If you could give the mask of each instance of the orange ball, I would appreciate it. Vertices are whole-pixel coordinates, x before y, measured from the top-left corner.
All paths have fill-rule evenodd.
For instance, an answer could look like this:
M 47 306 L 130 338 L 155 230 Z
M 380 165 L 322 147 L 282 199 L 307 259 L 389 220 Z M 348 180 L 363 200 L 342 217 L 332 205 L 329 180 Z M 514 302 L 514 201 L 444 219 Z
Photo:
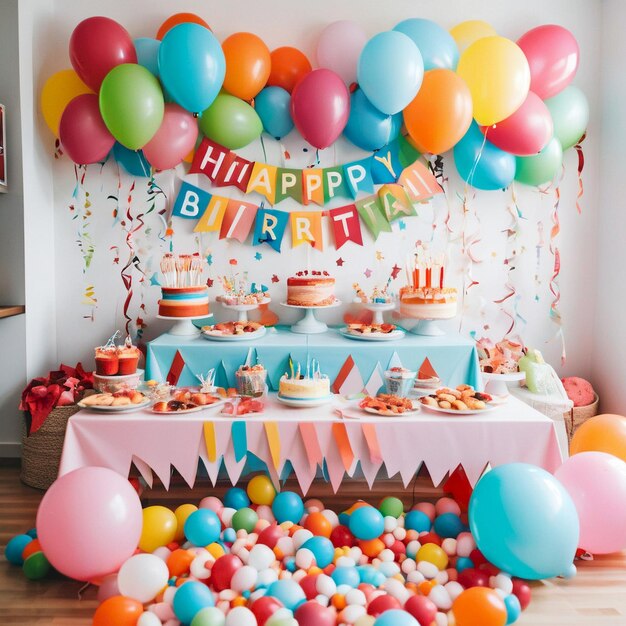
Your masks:
M 41 545 L 38 539 L 34 539 L 26 545 L 23 550 L 22 555 L 22 559 L 25 561 L 28 557 L 37 552 L 42 551 Z
M 343 610 L 347 605 L 347 603 L 344 595 L 340 594 L 334 594 L 331 598 L 331 602 L 332 606 L 336 608 L 339 611 Z
M 332 526 L 329 520 L 320 512 L 312 512 L 305 518 L 304 528 L 308 530 L 317 536 L 322 536 L 328 538 L 330 537 L 332 530 Z
M 271 70 L 267 82 L 268 85 L 281 87 L 290 93 L 298 82 L 307 74 L 313 70 L 310 62 L 306 56 L 299 50 L 295 48 L 286 46 L 278 48 L 272 51 L 270 55 L 271 61 Z
M 168 557 L 166 561 L 170 576 L 180 576 L 189 572 L 191 563 L 195 557 L 194 553 L 188 550 L 182 549 L 176 549 Z
M 591 418 L 578 428 L 571 440 L 570 447 L 570 455 L 588 451 L 606 452 L 626 461 L 626 417 L 612 414 L 603 414 Z
M 358 541 L 358 545 L 362 551 L 367 557 L 372 558 L 377 556 L 385 549 L 385 545 L 380 538 L 376 538 L 371 540 L 362 540 Z
M 92 626 L 136 626 L 137 622 L 143 611 L 143 605 L 138 601 L 128 597 L 117 595 L 109 598 L 99 605 L 94 615 L 93 619 Z
M 505 626 L 507 619 L 507 613 L 505 603 L 495 590 L 483 587 L 473 587 L 462 592 L 456 599 L 453 604 L 452 610 L 456 619 L 456 626 Z

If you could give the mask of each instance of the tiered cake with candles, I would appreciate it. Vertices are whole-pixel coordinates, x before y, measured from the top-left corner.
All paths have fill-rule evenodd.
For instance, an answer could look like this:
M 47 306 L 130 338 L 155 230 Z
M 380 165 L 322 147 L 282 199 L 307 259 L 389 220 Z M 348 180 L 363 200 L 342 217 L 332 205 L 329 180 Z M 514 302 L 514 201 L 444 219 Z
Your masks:
M 175 255 L 167 252 L 163 257 L 161 263 L 161 270 L 165 284 L 162 287 L 162 297 L 159 301 L 159 315 L 168 318 L 200 318 L 209 316 L 209 298 L 206 284 L 203 279 L 202 257 L 197 253 L 192 255 L 186 254 Z

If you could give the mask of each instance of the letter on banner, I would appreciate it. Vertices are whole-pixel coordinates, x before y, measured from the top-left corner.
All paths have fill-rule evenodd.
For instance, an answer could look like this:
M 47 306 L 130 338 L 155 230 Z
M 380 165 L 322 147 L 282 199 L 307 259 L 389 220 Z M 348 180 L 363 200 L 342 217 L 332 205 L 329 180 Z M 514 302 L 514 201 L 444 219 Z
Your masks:
M 408 166 L 401 174 L 398 181 L 403 187 L 411 200 L 415 202 L 426 200 L 439 193 L 444 193 L 436 178 L 428 169 L 424 164 L 419 161 L 415 161 L 412 165 Z
M 212 232 L 220 230 L 223 219 L 229 200 L 230 199 L 224 197 L 213 195 L 204 213 L 194 229 L 194 232 Z
M 321 206 L 324 204 L 324 193 L 322 173 L 322 169 L 304 169 L 302 172 L 303 204 L 307 205 L 313 202 Z
M 287 224 L 289 220 L 289 213 L 273 209 L 260 208 L 257 212 L 253 240 L 253 245 L 258 245 L 262 243 L 266 243 L 280 253 L 281 244 Z
M 326 168 L 322 169 L 324 182 L 324 201 L 325 203 L 337 197 L 351 198 L 351 195 L 345 180 L 344 170 L 342 166 L 339 166 L 331 168 Z
M 253 166 L 252 172 L 247 186 L 246 193 L 254 191 L 262 195 L 273 205 L 275 201 L 275 187 L 277 167 L 263 163 L 255 162 Z
M 337 208 L 329 211 L 332 226 L 334 235 L 336 249 L 340 248 L 348 241 L 352 241 L 362 246 L 363 244 L 360 224 L 356 206 L 353 204 L 346 206 Z
M 176 199 L 171 215 L 188 219 L 198 219 L 211 200 L 211 194 L 197 187 L 186 182 L 183 182 Z
M 323 250 L 322 228 L 321 224 L 322 212 L 290 212 L 291 219 L 292 247 L 294 248 L 304 243 L 310 243 L 312 247 L 319 250 Z
M 377 153 L 373 155 L 371 163 L 371 171 L 374 184 L 378 184 L 395 183 L 401 174 L 402 168 L 399 158 L 399 149 L 397 141 L 394 141 L 380 149 Z
M 194 154 L 191 168 L 189 173 L 204 173 L 209 179 L 214 180 L 217 176 L 226 158 L 230 151 L 226 148 L 209 140 L 210 139 L 204 138 Z
M 287 197 L 293 198 L 297 203 L 302 204 L 302 170 L 294 169 L 278 168 L 276 179 L 275 203 L 279 203 Z
M 254 220 L 258 206 L 250 203 L 230 199 L 226 208 L 220 231 L 219 239 L 232 238 L 236 239 L 242 243 L 244 242 L 249 232 Z
M 247 188 L 252 171 L 252 162 L 237 156 L 235 153 L 231 152 L 225 159 L 222 166 L 213 182 L 214 186 L 235 186 L 245 192 Z
M 378 192 L 379 198 L 388 221 L 390 222 L 402 217 L 412 216 L 416 215 L 415 209 L 403 187 L 397 184 L 386 184 L 381 187 Z
M 375 239 L 376 239 L 381 231 L 390 232 L 391 226 L 384 215 L 382 207 L 377 196 L 371 196 L 355 202 L 355 204 L 358 212 Z
M 346 182 L 352 198 L 356 198 L 357 194 L 360 192 L 372 193 L 374 191 L 373 180 L 371 174 L 371 157 L 347 164 L 343 166 Z

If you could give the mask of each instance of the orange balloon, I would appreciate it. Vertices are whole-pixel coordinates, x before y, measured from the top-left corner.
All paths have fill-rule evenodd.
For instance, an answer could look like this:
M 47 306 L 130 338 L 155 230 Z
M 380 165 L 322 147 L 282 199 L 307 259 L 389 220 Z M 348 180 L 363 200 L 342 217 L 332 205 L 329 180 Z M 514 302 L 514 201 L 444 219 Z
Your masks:
M 37 552 L 42 551 L 41 545 L 38 539 L 34 539 L 26 545 L 23 550 L 22 555 L 22 559 L 25 561 L 28 557 Z
M 358 545 L 362 551 L 364 555 L 365 555 L 371 558 L 377 557 L 386 547 L 382 540 L 380 538 L 376 538 L 371 540 L 362 540 L 358 541 Z
M 303 527 L 317 536 L 322 536 L 328 538 L 331 536 L 332 528 L 330 521 L 320 512 L 312 512 L 307 516 Z
M 183 574 L 188 573 L 191 563 L 195 557 L 195 553 L 185 549 L 175 549 L 168 557 L 166 562 L 170 575 L 179 577 Z
M 196 23 L 210 30 L 211 30 L 210 26 L 200 17 L 192 13 L 177 13 L 166 19 L 159 28 L 156 37 L 157 40 L 162 40 L 166 33 L 175 26 L 184 23 Z
M 588 451 L 606 452 L 626 461 L 626 417 L 613 414 L 603 414 L 591 418 L 578 428 L 571 440 L 570 447 L 570 455 Z
M 136 626 L 137 622 L 143 611 L 143 605 L 138 601 L 128 597 L 119 595 L 110 597 L 101 604 L 97 608 L 93 618 L 92 626 Z
M 505 626 L 507 619 L 507 613 L 505 603 L 495 590 L 483 587 L 472 587 L 462 592 L 456 599 L 453 604 L 452 610 L 456 620 L 456 626 Z
M 420 91 L 413 100 L 403 111 L 404 123 L 417 149 L 421 152 L 429 152 L 433 154 L 441 154 L 452 148 L 465 134 L 471 124 L 473 111 L 471 93 L 464 80 L 453 71 L 448 69 L 436 69 L 425 72 Z
M 244 100 L 248 101 L 255 97 L 264 87 L 269 77 L 272 63 L 269 49 L 259 37 L 251 33 L 241 32 L 232 35 L 225 39 L 222 45 L 226 63 L 226 70 L 223 88 L 229 93 Z
M 271 52 L 271 70 L 267 84 L 271 86 L 278 86 L 283 88 L 290 93 L 298 82 L 307 74 L 312 71 L 312 67 L 307 57 L 298 49 L 291 47 L 282 47 L 276 49 Z

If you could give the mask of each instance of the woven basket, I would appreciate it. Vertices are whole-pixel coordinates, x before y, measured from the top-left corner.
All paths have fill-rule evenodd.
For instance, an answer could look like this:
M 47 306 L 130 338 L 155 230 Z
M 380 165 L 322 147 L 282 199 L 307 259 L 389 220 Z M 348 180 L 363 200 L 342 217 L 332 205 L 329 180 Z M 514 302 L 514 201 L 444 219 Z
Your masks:
M 598 414 L 599 397 L 595 393 L 594 402 L 588 405 L 578 407 L 574 407 L 568 412 L 564 414 L 564 418 L 568 440 L 570 444 L 573 436 L 576 431 L 585 421 Z
M 25 431 L 22 441 L 22 462 L 20 478 L 27 485 L 40 489 L 46 489 L 56 480 L 60 462 L 67 423 L 69 418 L 80 409 L 75 405 L 54 408 L 37 431 L 28 437 Z

